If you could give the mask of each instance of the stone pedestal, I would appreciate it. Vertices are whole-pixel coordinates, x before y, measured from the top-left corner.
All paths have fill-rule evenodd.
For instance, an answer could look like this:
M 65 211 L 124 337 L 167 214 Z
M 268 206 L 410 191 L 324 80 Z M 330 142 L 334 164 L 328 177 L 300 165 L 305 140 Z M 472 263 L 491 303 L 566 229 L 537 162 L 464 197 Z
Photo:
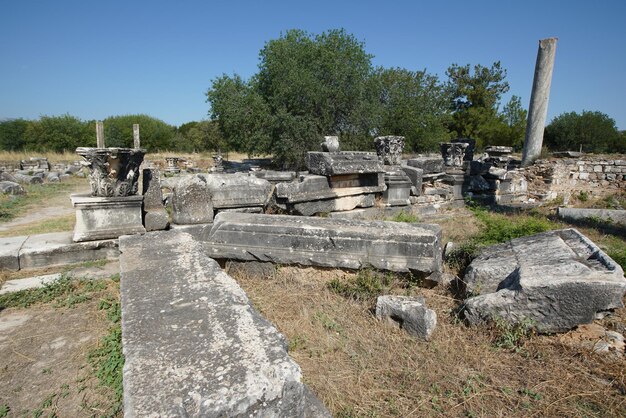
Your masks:
M 74 231 L 73 241 L 77 242 L 116 238 L 122 235 L 145 233 L 146 231 L 142 223 L 142 206 L 143 196 L 103 197 L 95 197 L 88 194 L 72 194 L 71 199 L 72 203 L 76 210 L 76 223 Z
M 410 205 L 410 198 L 412 183 L 408 176 L 401 170 L 397 170 L 395 171 L 390 171 L 385 173 L 385 184 L 387 185 L 387 189 L 383 193 L 383 202 L 388 206 L 397 206 Z

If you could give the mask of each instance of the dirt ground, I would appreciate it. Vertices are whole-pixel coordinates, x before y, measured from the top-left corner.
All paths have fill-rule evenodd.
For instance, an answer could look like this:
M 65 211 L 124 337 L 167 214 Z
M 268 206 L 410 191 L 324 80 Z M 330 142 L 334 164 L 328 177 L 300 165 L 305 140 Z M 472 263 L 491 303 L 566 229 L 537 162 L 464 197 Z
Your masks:
M 99 416 L 106 412 L 110 396 L 106 389 L 99 387 L 88 363 L 87 354 L 98 345 L 100 339 L 106 332 L 109 324 L 98 309 L 98 300 L 78 304 L 71 308 L 56 308 L 50 305 L 32 306 L 26 309 L 10 308 L 0 312 L 0 397 L 0 407 L 4 406 L 9 408 L 8 416 L 35 416 L 82 417 Z

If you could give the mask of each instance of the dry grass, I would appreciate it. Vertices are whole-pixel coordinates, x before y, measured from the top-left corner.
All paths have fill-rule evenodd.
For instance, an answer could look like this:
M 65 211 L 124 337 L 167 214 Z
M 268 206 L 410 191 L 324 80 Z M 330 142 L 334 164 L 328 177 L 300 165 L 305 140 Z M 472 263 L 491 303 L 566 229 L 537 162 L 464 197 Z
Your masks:
M 374 299 L 359 302 L 341 297 L 328 289 L 327 285 L 334 277 L 349 281 L 353 273 L 281 266 L 273 277 L 262 279 L 250 277 L 240 271 L 233 273 L 257 308 L 285 334 L 289 342 L 291 355 L 302 368 L 304 379 L 336 417 L 438 416 L 626 416 L 626 364 L 563 346 L 555 336 L 535 336 L 515 352 L 494 347 L 497 330 L 485 328 L 468 328 L 457 320 L 453 314 L 458 304 L 445 289 L 402 288 L 397 281 L 391 292 L 425 296 L 428 305 L 438 313 L 438 325 L 431 342 L 418 342 L 402 331 L 378 322 L 372 314 Z M 623 309 L 616 318 L 623 323 L 624 315 Z
M 47 158 L 50 163 L 65 162 L 69 162 L 83 159 L 74 152 L 66 152 L 62 153 L 52 152 L 24 151 L 16 152 L 18 151 L 0 151 L 0 161 L 6 161 L 17 162 L 23 160 L 28 160 L 32 157 L 42 158 Z
M 162 151 L 157 153 L 150 153 L 146 154 L 145 159 L 153 162 L 160 166 L 165 167 L 165 157 L 177 157 L 194 163 L 194 166 L 203 169 L 214 166 L 213 159 L 215 153 L 211 152 L 191 153 L 184 153 L 173 151 Z M 250 158 L 248 155 L 235 152 L 226 152 L 222 154 L 225 161 L 242 162 L 242 161 Z M 271 158 L 271 156 L 255 156 L 254 158 Z

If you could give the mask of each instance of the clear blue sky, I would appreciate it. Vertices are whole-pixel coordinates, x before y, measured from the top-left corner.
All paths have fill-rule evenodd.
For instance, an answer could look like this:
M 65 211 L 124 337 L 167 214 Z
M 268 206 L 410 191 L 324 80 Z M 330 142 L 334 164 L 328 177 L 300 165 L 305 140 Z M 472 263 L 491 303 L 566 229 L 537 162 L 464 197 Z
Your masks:
M 489 65 L 498 59 L 507 70 L 512 94 L 520 96 L 524 107 L 528 106 L 539 38 L 559 37 L 551 92 L 548 120 L 566 111 L 598 110 L 615 119 L 620 129 L 626 129 L 626 1 L 534 1 L 350 1 L 178 1 L 0 0 L 0 118 L 37 118 L 41 115 L 71 114 L 83 119 L 103 119 L 111 115 L 145 113 L 175 125 L 207 117 L 209 108 L 204 95 L 216 75 L 237 73 L 247 78 L 257 71 L 258 53 L 266 41 L 277 37 L 287 29 L 298 28 L 317 33 L 334 28 L 344 28 L 364 42 L 376 65 L 428 71 L 443 77 L 450 63 Z

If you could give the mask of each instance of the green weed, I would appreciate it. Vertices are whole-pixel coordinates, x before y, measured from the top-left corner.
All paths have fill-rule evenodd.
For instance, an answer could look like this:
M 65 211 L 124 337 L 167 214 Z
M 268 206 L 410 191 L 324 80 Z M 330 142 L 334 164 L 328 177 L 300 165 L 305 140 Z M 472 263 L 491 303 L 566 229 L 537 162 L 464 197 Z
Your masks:
M 343 328 L 332 318 L 324 312 L 316 312 L 313 318 L 321 324 L 323 328 L 329 331 L 335 332 L 339 334 L 343 332 Z
M 389 287 L 392 281 L 392 274 L 379 272 L 371 269 L 364 269 L 359 271 L 353 279 L 349 280 L 344 280 L 337 278 L 333 279 L 328 283 L 328 287 L 331 291 L 347 298 L 358 300 L 366 300 L 383 294 Z
M 107 334 L 101 339 L 99 347 L 91 351 L 88 355 L 88 359 L 91 365 L 95 375 L 98 378 L 100 385 L 110 388 L 114 394 L 113 404 L 107 412 L 107 416 L 113 416 L 121 411 L 123 394 L 122 377 L 124 362 L 125 360 L 122 352 L 121 329 L 121 310 L 119 301 L 110 298 L 101 300 L 98 309 L 106 311 L 106 317 L 112 324 Z
M 525 319 L 517 323 L 513 324 L 502 318 L 495 318 L 494 322 L 497 333 L 494 343 L 496 347 L 519 352 L 526 340 L 532 335 L 534 328 L 534 322 L 529 319 Z
M 24 290 L 5 294 L 0 296 L 0 310 L 7 308 L 14 307 L 26 308 L 34 304 L 45 303 L 55 303 L 57 307 L 72 307 L 78 304 L 91 300 L 97 292 L 106 289 L 106 283 L 101 280 L 74 280 L 64 275 L 62 275 L 59 279 L 47 284 L 41 288 Z
M 306 338 L 302 336 L 298 335 L 295 336 L 295 337 L 289 340 L 288 345 L 288 351 L 293 351 L 302 349 L 306 347 Z
M 403 211 L 402 211 L 390 218 L 386 218 L 387 221 L 399 222 L 412 223 L 417 223 L 420 221 L 418 216 L 414 215 L 414 214 Z
M 0 418 L 4 418 L 7 417 L 10 411 L 10 407 L 9 406 L 5 404 L 1 404 L 0 407 Z

